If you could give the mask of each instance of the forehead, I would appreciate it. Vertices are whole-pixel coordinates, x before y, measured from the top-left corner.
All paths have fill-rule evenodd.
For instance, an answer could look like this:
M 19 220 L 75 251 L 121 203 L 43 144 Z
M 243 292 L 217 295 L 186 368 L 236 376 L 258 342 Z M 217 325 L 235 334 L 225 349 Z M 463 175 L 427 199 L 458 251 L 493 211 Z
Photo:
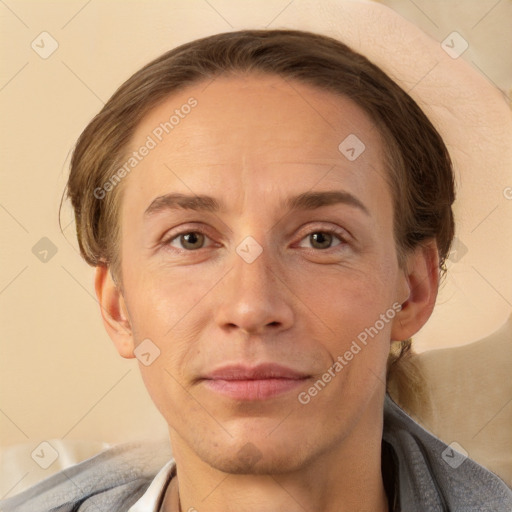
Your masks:
M 213 189 L 225 192 L 241 186 L 256 195 L 285 187 L 291 192 L 313 187 L 320 180 L 329 185 L 343 183 L 354 193 L 364 193 L 370 180 L 380 192 L 384 181 L 383 145 L 376 126 L 365 112 L 349 98 L 309 85 L 275 76 L 250 74 L 241 76 L 222 76 L 215 79 L 197 83 L 169 96 L 139 123 L 129 146 L 127 155 L 145 146 L 152 146 L 122 185 L 138 191 L 137 196 L 149 199 L 166 189 L 199 194 Z

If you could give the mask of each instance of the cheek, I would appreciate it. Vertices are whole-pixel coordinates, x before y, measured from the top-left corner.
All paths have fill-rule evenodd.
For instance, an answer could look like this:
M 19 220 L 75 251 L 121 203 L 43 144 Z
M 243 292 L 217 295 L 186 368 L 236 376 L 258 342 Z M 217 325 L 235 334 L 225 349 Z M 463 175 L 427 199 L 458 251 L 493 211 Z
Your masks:
M 315 279 L 306 279 L 302 281 L 302 289 L 296 293 L 303 296 L 308 307 L 314 314 L 309 317 L 324 333 L 322 345 L 331 363 L 325 370 L 335 374 L 329 389 L 315 407 L 320 407 L 321 402 L 335 403 L 342 396 L 354 403 L 362 402 L 386 381 L 386 364 L 389 352 L 392 322 L 395 316 L 393 286 L 397 270 L 391 258 L 388 262 L 379 265 L 376 261 L 364 268 L 339 270 L 331 275 L 317 274 Z M 324 375 L 328 380 L 330 375 Z
M 349 335 L 353 335 L 376 321 L 382 313 L 392 306 L 396 276 L 396 269 L 391 262 L 379 265 L 376 261 L 361 265 L 357 268 L 339 267 L 331 269 L 320 269 L 314 273 L 305 272 L 296 276 L 293 291 L 299 297 L 318 320 L 325 323 L 330 330 L 343 338 Z
M 212 316 L 205 309 L 207 296 L 212 289 L 218 277 L 199 272 L 195 269 L 152 269 L 149 264 L 139 272 L 131 276 L 126 283 L 127 295 L 126 299 L 130 314 L 130 319 L 136 345 L 149 338 L 157 347 L 160 352 L 156 367 L 161 366 L 168 374 L 161 373 L 159 378 L 169 379 L 170 374 L 185 384 L 186 369 L 200 351 L 199 344 L 207 321 L 211 321 Z M 141 366 L 142 373 L 146 372 L 146 368 Z
M 123 260 L 123 275 L 126 275 L 125 282 L 125 287 L 131 307 L 132 320 L 137 328 L 149 329 L 153 334 L 157 333 L 161 336 L 176 324 L 201 300 L 208 288 L 209 281 L 204 274 L 191 267 L 185 268 L 165 268 L 147 261 L 137 261 L 136 257 L 129 256 Z M 125 268 L 130 270 L 125 273 Z M 146 336 L 143 332 L 139 334 Z
M 323 332 L 322 348 L 328 356 L 329 362 L 317 379 L 329 381 L 326 386 L 317 381 L 302 392 L 303 403 L 307 402 L 311 412 L 321 417 L 327 410 L 333 411 L 338 409 L 339 401 L 343 398 L 345 406 L 344 413 L 337 420 L 333 420 L 336 425 L 346 420 L 342 417 L 348 410 L 359 408 L 359 404 L 365 404 L 376 390 L 382 390 L 386 380 L 386 364 L 389 352 L 392 321 L 396 314 L 393 298 L 393 282 L 396 272 L 393 265 L 384 265 L 376 272 L 378 266 L 374 264 L 357 271 L 336 272 L 331 275 L 320 274 L 314 279 L 304 279 L 297 293 L 302 295 L 308 308 L 314 314 L 310 314 L 310 332 Z M 311 350 L 320 348 L 311 346 Z

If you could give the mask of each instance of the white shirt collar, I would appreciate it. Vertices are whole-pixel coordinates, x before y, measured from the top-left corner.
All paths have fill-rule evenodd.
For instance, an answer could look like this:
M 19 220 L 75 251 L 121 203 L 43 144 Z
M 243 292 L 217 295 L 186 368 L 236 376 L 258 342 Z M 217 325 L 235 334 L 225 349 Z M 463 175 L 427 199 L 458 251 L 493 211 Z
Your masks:
M 159 512 L 159 504 L 163 498 L 165 491 L 175 469 L 175 462 L 172 458 L 157 474 L 146 491 L 137 502 L 132 505 L 128 512 Z

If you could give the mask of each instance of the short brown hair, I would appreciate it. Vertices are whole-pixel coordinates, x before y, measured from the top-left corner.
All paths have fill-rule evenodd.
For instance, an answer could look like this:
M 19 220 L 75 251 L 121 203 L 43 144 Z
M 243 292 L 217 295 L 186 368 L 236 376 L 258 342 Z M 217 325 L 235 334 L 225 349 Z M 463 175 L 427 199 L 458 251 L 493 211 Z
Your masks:
M 109 265 L 116 274 L 119 262 L 119 223 L 118 214 L 121 187 L 116 187 L 101 200 L 92 192 L 111 178 L 122 163 L 121 158 L 137 126 L 145 115 L 174 92 L 201 81 L 232 73 L 262 72 L 311 85 L 349 98 L 365 111 L 377 126 L 385 143 L 387 178 L 392 192 L 394 208 L 394 234 L 399 262 L 403 264 L 405 254 L 425 240 L 433 238 L 437 241 L 441 273 L 445 271 L 445 263 L 454 234 L 454 220 L 451 206 L 455 198 L 453 170 L 449 154 L 442 138 L 415 101 L 376 65 L 338 40 L 323 35 L 297 30 L 245 30 L 214 35 L 189 42 L 167 52 L 145 66 L 124 82 L 85 129 L 78 140 L 72 156 L 67 192 L 74 208 L 78 241 L 83 256 L 90 265 Z M 411 344 L 404 341 L 405 352 Z

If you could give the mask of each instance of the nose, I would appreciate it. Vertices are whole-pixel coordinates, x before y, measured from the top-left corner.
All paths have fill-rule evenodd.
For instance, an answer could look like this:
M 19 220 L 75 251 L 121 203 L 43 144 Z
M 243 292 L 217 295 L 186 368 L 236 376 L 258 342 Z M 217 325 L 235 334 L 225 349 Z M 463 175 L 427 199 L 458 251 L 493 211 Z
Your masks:
M 217 290 L 218 294 L 218 305 L 215 312 L 217 325 L 226 330 L 239 330 L 245 334 L 262 335 L 288 329 L 293 323 L 294 311 L 292 307 L 293 294 L 285 281 L 286 277 L 268 250 L 262 247 L 262 252 L 252 262 L 250 258 L 244 258 L 242 252 L 234 254 L 232 260 L 232 268 L 221 282 Z

